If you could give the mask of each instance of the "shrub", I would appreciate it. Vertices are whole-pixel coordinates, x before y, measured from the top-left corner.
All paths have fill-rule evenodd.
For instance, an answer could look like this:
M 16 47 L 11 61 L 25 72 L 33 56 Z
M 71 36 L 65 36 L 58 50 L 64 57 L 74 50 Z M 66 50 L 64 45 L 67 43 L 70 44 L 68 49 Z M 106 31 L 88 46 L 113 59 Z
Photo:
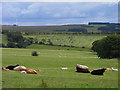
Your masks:
M 32 56 L 38 56 L 37 52 L 35 51 L 33 51 L 32 54 Z
M 85 46 L 80 47 L 83 48 L 85 48 Z

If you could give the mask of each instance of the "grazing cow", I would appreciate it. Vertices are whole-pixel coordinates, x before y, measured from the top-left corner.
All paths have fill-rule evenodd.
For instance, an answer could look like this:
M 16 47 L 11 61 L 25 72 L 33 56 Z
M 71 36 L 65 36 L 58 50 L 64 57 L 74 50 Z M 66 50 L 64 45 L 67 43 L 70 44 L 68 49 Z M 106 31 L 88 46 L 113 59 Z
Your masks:
M 77 72 L 76 70 L 76 72 L 89 73 L 91 72 L 89 71 L 87 66 L 77 64 L 76 67 Z
M 104 73 L 106 69 L 104 68 L 102 69 L 94 70 L 90 73 L 93 75 L 103 75 L 103 73 Z
M 6 69 L 13 70 L 14 70 L 15 67 L 20 66 L 18 64 L 14 66 L 12 65 L 11 65 L 7 67 L 6 68 Z

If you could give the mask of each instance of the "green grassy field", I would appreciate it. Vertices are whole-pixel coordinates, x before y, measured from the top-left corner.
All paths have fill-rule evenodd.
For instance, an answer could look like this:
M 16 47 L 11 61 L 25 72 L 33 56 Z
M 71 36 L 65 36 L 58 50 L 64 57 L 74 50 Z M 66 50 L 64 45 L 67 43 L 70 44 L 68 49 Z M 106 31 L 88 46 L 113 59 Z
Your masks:
M 118 88 L 118 72 L 112 71 L 106 71 L 103 76 L 98 76 L 92 75 L 89 73 L 79 73 L 75 72 L 75 68 L 76 64 L 80 64 L 88 66 L 90 71 L 97 69 L 104 68 L 112 68 L 110 67 L 118 68 L 118 60 L 116 59 L 99 59 L 96 54 L 95 52 L 90 52 L 89 50 L 83 51 L 73 50 L 69 50 L 61 49 L 63 50 L 58 50 L 58 47 L 51 48 L 51 50 L 49 46 L 45 46 L 47 47 L 42 49 L 35 48 L 37 49 L 29 49 L 3 48 L 2 51 L 2 63 L 3 67 L 5 67 L 9 65 L 15 65 L 17 64 L 25 66 L 28 68 L 33 69 L 39 69 L 43 71 L 41 72 L 37 72 L 39 73 L 35 75 L 31 74 L 22 74 L 18 71 L 2 71 L 2 84 L 3 88 Z M 37 51 L 39 55 L 40 56 L 31 56 L 31 52 L 33 51 Z M 65 67 L 70 68 L 67 70 L 60 70 L 61 67 Z M 43 81 L 46 84 L 42 84 Z
M 92 43 L 96 40 L 98 40 L 106 36 L 104 35 L 27 35 L 25 36 L 24 34 L 24 37 L 29 37 L 36 38 L 38 41 L 39 42 L 43 39 L 45 39 L 47 41 L 49 38 L 53 44 L 56 45 L 66 45 L 80 47 L 85 46 L 83 47 L 91 48 L 92 47 Z

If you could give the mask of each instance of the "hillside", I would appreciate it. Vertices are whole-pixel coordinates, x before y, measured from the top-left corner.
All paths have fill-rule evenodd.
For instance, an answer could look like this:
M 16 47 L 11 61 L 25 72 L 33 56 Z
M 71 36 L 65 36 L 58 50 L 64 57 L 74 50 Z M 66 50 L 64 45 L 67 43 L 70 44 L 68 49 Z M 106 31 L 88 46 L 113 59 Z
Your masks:
M 73 25 L 75 24 L 67 25 L 63 25 L 49 26 L 23 26 L 9 25 L 2 25 L 2 30 L 10 30 L 17 31 L 32 32 L 51 32 L 49 31 L 58 32 L 85 32 L 83 33 L 89 32 L 93 32 L 97 33 L 104 32 L 109 32 L 111 33 L 116 32 L 120 32 L 119 27 L 120 29 L 119 25 L 120 25 L 119 23 L 106 23 L 108 24 L 104 23 L 100 23 L 94 22 L 96 23 L 81 24 L 77 24 Z
M 72 32 L 73 31 L 74 33 L 74 28 L 76 31 L 76 28 L 78 32 L 82 32 L 80 31 L 83 30 L 83 29 L 89 31 L 87 32 L 95 31 L 99 32 L 97 29 L 98 27 L 103 26 L 105 25 L 98 25 L 100 26 L 94 25 L 95 26 L 91 25 L 69 25 L 55 26 L 18 26 L 6 25 L 2 25 L 2 30 L 8 30 L 23 31 L 28 31 L 26 32 L 32 31 L 36 32 L 41 31 L 71 31 Z

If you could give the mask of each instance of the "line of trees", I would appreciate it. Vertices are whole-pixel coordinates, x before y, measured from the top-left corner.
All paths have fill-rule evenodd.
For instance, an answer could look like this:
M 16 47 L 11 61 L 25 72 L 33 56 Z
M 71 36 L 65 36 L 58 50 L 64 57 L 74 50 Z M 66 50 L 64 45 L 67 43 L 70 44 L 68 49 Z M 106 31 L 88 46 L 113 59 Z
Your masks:
M 6 47 L 3 43 L 2 46 L 2 47 L 15 48 L 26 48 L 27 46 L 32 44 L 33 42 L 34 44 L 34 39 L 32 38 L 24 38 L 21 33 L 22 32 L 10 31 L 3 31 L 2 34 L 5 34 L 7 36 L 7 40 L 8 42 Z
M 80 32 L 76 30 L 76 31 L 71 30 L 68 32 L 61 32 L 63 31 L 55 32 L 46 32 L 48 31 L 44 32 L 23 32 L 24 35 L 83 35 L 81 34 L 90 35 L 100 35 L 104 34 L 102 35 L 111 34 L 116 34 L 114 33 L 119 34 L 120 34 L 120 30 L 117 30 L 117 32 L 110 31 L 108 30 L 104 30 L 100 32 L 93 32 L 95 31 L 91 32 L 86 32 L 84 29 L 83 32 Z

